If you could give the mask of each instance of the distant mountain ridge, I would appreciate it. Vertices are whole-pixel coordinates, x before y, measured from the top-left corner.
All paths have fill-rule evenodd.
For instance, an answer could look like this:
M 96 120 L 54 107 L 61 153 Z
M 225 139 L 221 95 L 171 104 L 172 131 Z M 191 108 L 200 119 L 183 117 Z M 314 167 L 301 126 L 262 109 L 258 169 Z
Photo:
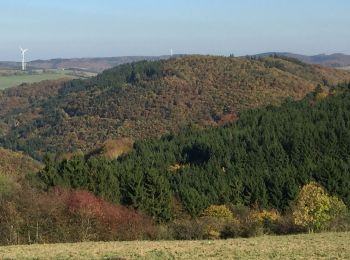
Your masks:
M 60 58 L 45 60 L 35 60 L 28 62 L 28 68 L 37 69 L 72 69 L 81 70 L 98 73 L 102 72 L 104 70 L 120 65 L 144 60 L 151 61 L 164 60 L 170 58 L 169 54 L 164 56 L 131 56 L 109 57 L 76 58 Z M 252 56 L 265 57 L 275 54 L 288 57 L 295 58 L 309 64 L 317 64 L 333 68 L 350 67 L 350 55 L 339 53 L 329 54 L 331 55 L 322 54 L 309 56 L 287 52 L 268 52 L 254 55 Z M 6 61 L 0 61 L 0 69 L 11 69 L 20 68 L 20 62 Z M 186 56 L 184 55 L 173 55 L 177 57 Z
M 289 57 L 298 59 L 302 61 L 303 62 L 310 64 L 317 64 L 329 67 L 335 68 L 346 67 L 350 66 L 350 55 L 348 55 L 341 53 L 337 53 L 326 55 L 328 54 L 321 54 L 309 56 L 287 52 L 270 52 L 266 53 L 263 53 L 255 55 L 256 56 L 264 57 L 276 54 L 276 55 Z
M 28 62 L 28 68 L 33 69 L 74 69 L 81 70 L 98 73 L 110 68 L 127 63 L 135 62 L 145 60 L 150 61 L 154 61 L 166 59 L 171 57 L 168 55 L 161 56 L 131 56 L 109 57 L 80 58 L 65 59 L 61 58 L 45 60 L 35 60 Z M 20 68 L 20 62 L 4 61 L 0 61 L 0 69 L 9 69 Z

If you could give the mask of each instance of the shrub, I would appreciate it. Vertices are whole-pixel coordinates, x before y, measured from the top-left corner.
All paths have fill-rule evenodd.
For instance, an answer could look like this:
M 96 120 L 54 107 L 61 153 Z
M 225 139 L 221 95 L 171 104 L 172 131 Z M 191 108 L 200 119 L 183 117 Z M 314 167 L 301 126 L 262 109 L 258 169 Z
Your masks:
M 339 199 L 335 196 L 331 196 L 333 197 L 330 197 L 330 210 L 329 212 L 331 219 L 338 217 L 344 216 L 348 213 L 348 209 L 347 208 L 343 201 Z
M 174 239 L 179 240 L 193 240 L 204 239 L 205 237 L 205 230 L 202 223 L 200 221 L 196 220 L 182 220 L 180 221 L 176 221 L 171 225 L 173 232 Z
M 280 214 L 274 209 L 269 211 L 264 209 L 265 210 L 259 211 L 253 211 L 252 213 L 252 217 L 257 219 L 258 221 L 265 222 L 273 222 L 277 221 L 280 217 Z
M 202 216 L 207 217 L 211 217 L 221 219 L 232 219 L 233 217 L 233 215 L 231 211 L 227 206 L 223 205 L 210 205 L 207 209 L 206 208 L 202 214 Z
M 242 227 L 240 222 L 238 219 L 234 219 L 232 220 L 227 222 L 223 227 L 220 233 L 220 238 L 226 239 L 231 238 L 233 238 L 241 236 L 242 232 Z
M 99 237 L 102 238 L 122 240 L 150 239 L 155 236 L 155 228 L 153 220 L 150 217 L 135 210 L 127 207 L 114 205 L 94 196 L 93 194 L 85 191 L 72 191 L 69 200 L 69 211 L 76 216 L 80 225 L 81 240 L 91 240 Z
M 233 220 L 233 215 L 231 211 L 227 206 L 223 205 L 211 205 L 206 209 L 205 209 L 200 220 L 203 224 L 205 231 L 205 238 L 210 239 L 216 239 L 220 238 L 221 234 L 222 231 L 227 222 Z
M 329 211 L 330 216 L 330 220 L 327 224 L 326 229 L 330 231 L 346 231 L 350 230 L 350 213 L 343 201 L 334 196 L 330 197 L 330 213 Z
M 273 227 L 273 230 L 272 230 L 274 234 L 282 235 L 300 233 L 305 231 L 305 229 L 304 228 L 295 224 L 294 218 L 292 214 L 287 213 L 279 218 L 278 218 Z
M 264 233 L 273 233 L 277 222 L 281 217 L 278 211 L 274 209 L 270 210 L 264 210 L 266 209 L 262 210 L 252 210 L 250 214 L 252 216 L 250 216 L 253 222 L 254 221 L 261 223 L 264 229 Z
M 249 214 L 248 216 L 241 221 L 241 234 L 239 234 L 243 237 L 246 237 L 259 236 L 264 234 L 264 227 L 262 222 L 257 219 L 254 215 L 255 214 Z

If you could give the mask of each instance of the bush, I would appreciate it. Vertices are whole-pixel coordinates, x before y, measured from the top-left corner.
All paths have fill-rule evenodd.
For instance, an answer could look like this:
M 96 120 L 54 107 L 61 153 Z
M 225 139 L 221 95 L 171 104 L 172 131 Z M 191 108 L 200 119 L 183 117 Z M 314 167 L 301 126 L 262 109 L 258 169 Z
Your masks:
M 220 238 L 226 239 L 231 238 L 235 238 L 241 236 L 242 232 L 242 228 L 241 224 L 238 219 L 233 219 L 225 224 L 222 229 L 220 233 Z
M 227 206 L 223 205 L 211 205 L 206 209 L 205 209 L 200 220 L 202 222 L 205 229 L 205 238 L 208 239 L 217 239 L 221 237 L 221 233 L 226 223 L 233 220 L 233 215 L 231 211 Z
M 350 213 L 343 201 L 334 196 L 330 197 L 330 220 L 327 224 L 325 228 L 326 230 L 331 231 L 349 231 L 350 229 Z
M 302 227 L 295 224 L 294 219 L 292 215 L 287 213 L 279 218 L 278 219 L 272 229 L 273 233 L 279 235 L 283 235 L 299 233 L 307 231 L 306 230 L 306 229 Z
M 241 232 L 240 236 L 245 237 L 252 237 L 259 236 L 264 234 L 264 227 L 262 222 L 258 220 L 252 215 L 250 214 L 249 216 L 241 221 Z
M 269 234 L 274 232 L 275 228 L 277 222 L 281 217 L 278 211 L 274 209 L 270 210 L 264 210 L 266 209 L 262 210 L 252 210 L 250 214 L 251 216 L 252 221 L 254 221 L 258 222 L 262 224 L 264 231 L 262 232 Z
M 152 237 L 152 239 L 159 240 L 172 240 L 174 239 L 174 235 L 172 225 L 158 224 L 155 230 L 154 237 Z
M 205 230 L 202 223 L 200 221 L 196 220 L 183 220 L 181 221 L 175 221 L 172 225 L 173 234 L 173 238 L 177 240 L 195 240 L 204 239 L 205 237 Z
M 69 212 L 76 216 L 80 228 L 81 240 L 88 240 L 102 238 L 116 240 L 132 240 L 149 239 L 155 237 L 155 224 L 150 217 L 135 210 L 127 207 L 114 205 L 94 196 L 93 194 L 85 191 L 72 191 L 68 203 Z
M 233 217 L 233 215 L 231 211 L 227 206 L 223 205 L 210 205 L 207 209 L 206 208 L 202 214 L 202 216 L 207 217 L 211 217 L 219 219 L 232 219 Z
M 216 239 L 220 238 L 220 234 L 223 228 L 227 221 L 226 219 L 222 219 L 214 217 L 201 217 L 200 220 L 203 230 L 205 239 Z

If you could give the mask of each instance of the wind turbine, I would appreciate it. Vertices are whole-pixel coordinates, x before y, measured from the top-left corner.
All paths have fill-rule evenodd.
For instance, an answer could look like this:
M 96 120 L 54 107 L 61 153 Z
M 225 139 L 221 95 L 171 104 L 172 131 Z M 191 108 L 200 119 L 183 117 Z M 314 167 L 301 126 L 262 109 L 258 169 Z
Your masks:
M 170 52 L 170 56 L 173 56 L 173 49 L 171 47 Z
M 25 53 L 29 50 L 27 49 L 23 49 L 21 46 L 20 48 L 22 55 L 22 70 L 25 71 L 26 70 L 25 55 Z

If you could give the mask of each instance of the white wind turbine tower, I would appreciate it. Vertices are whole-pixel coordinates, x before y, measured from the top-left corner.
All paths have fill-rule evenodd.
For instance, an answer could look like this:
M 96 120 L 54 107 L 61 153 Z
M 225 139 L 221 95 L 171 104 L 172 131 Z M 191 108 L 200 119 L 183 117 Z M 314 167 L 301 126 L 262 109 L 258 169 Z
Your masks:
M 171 47 L 170 52 L 170 56 L 173 56 L 173 49 Z
M 20 48 L 22 55 L 22 70 L 25 71 L 26 70 L 25 55 L 25 53 L 29 50 L 27 49 L 23 49 L 21 46 Z

